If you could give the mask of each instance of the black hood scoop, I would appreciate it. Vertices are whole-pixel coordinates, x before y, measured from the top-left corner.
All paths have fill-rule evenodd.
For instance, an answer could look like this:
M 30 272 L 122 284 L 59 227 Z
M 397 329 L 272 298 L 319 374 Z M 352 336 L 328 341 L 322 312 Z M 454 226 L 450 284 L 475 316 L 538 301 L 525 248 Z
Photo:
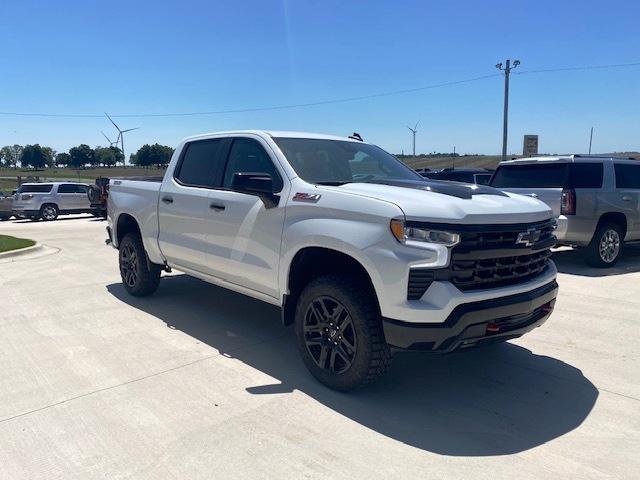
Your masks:
M 463 199 L 470 199 L 475 195 L 486 195 L 507 196 L 505 193 L 489 186 L 469 184 L 457 182 L 429 180 L 376 180 L 367 183 L 372 183 L 421 190 L 448 195 Z

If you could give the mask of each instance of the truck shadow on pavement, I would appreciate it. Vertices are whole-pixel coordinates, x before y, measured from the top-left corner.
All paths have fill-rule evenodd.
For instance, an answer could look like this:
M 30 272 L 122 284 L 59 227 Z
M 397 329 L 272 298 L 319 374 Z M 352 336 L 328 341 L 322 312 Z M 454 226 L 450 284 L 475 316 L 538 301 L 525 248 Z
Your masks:
M 275 384 L 250 386 L 245 390 L 252 395 L 281 394 L 298 390 L 338 413 L 385 436 L 426 451 L 451 456 L 489 456 L 513 454 L 536 447 L 570 432 L 581 424 L 594 406 L 599 392 L 579 369 L 554 358 L 538 355 L 522 347 L 509 343 L 447 356 L 407 353 L 397 354 L 392 370 L 376 384 L 348 394 L 331 391 L 315 381 L 304 367 L 297 351 L 292 328 L 283 328 L 280 323 L 280 312 L 277 308 L 184 275 L 164 277 L 154 297 L 135 298 L 128 295 L 120 283 L 107 286 L 108 291 L 118 299 L 165 322 L 168 327 L 181 331 L 218 350 L 221 355 L 236 359 L 277 379 Z
M 620 257 L 615 266 L 610 268 L 595 268 L 588 265 L 584 262 L 585 255 L 584 251 L 577 249 L 564 248 L 553 252 L 552 258 L 556 265 L 559 272 L 568 274 L 592 277 L 602 277 L 636 272 L 640 271 L 640 243 L 634 243 L 625 245 Z

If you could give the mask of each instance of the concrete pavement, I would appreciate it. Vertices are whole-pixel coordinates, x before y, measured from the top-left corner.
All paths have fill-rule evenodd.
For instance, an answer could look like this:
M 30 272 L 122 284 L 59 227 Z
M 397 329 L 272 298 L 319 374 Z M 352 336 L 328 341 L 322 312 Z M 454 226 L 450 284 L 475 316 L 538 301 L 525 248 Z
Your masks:
M 56 479 L 367 478 L 493 478 L 638 478 L 640 474 L 640 365 L 638 346 L 640 299 L 640 247 L 632 247 L 613 272 L 586 268 L 574 251 L 556 253 L 561 291 L 555 313 L 545 325 L 524 337 L 504 345 L 442 357 L 411 354 L 398 355 L 391 371 L 375 386 L 350 394 L 331 392 L 314 381 L 298 357 L 291 329 L 281 328 L 278 309 L 179 274 L 167 275 L 154 297 L 138 299 L 127 296 L 119 280 L 116 251 L 104 246 L 104 222 L 82 215 L 51 222 L 0 222 L 0 233 L 31 238 L 47 246 L 46 253 L 0 264 L 0 479 Z

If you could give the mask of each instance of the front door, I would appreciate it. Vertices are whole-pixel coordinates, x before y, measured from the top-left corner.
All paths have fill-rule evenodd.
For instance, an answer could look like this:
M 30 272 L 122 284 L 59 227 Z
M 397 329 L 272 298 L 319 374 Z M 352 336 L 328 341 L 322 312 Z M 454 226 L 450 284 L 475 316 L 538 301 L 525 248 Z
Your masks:
M 276 165 L 277 161 L 269 155 L 270 147 L 257 138 L 237 137 L 232 140 L 221 188 L 212 190 L 210 197 L 210 228 L 207 233 L 208 247 L 208 265 L 214 274 L 228 281 L 276 298 L 278 297 L 278 274 L 281 240 L 285 211 L 284 205 L 286 192 L 281 191 L 287 188 L 282 182 L 283 174 Z M 271 175 L 276 195 L 269 197 L 233 191 L 233 179 L 235 173 L 266 173 Z

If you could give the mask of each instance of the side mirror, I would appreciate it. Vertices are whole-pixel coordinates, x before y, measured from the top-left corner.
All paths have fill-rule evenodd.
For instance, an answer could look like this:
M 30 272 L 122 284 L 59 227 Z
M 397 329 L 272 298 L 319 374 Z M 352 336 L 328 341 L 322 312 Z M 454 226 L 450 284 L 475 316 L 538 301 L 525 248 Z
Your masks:
M 255 173 L 239 172 L 234 174 L 232 184 L 233 190 L 240 192 L 259 195 L 259 196 L 268 195 L 272 195 L 274 192 L 274 188 L 272 176 L 266 173 Z

